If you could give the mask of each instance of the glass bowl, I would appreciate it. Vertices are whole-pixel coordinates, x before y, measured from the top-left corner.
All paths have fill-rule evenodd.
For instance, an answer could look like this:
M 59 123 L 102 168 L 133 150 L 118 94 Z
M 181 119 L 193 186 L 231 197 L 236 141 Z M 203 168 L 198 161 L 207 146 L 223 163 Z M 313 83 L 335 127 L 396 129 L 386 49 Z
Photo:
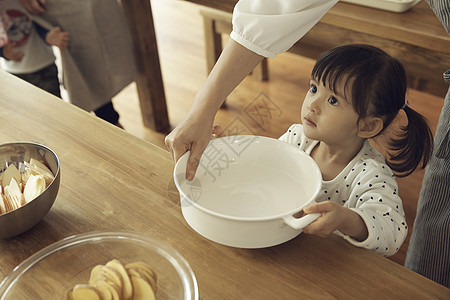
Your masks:
M 103 265 L 115 258 L 124 264 L 141 261 L 146 263 L 157 273 L 157 286 L 156 299 L 183 299 L 187 300 L 198 299 L 198 288 L 195 276 L 187 261 L 175 250 L 165 243 L 140 233 L 130 232 L 90 232 L 69 237 L 55 243 L 43 249 L 30 257 L 17 266 L 3 281 L 0 285 L 0 300 L 13 299 L 65 299 L 67 290 L 71 289 L 77 284 L 87 284 L 93 267 L 97 265 Z

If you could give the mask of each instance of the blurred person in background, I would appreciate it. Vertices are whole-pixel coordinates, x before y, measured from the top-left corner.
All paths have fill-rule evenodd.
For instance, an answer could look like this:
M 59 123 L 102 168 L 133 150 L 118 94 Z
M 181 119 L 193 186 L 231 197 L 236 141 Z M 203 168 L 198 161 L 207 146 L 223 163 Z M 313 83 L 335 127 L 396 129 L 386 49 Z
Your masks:
M 17 0 L 1 0 L 0 4 L 2 11 L 2 30 L 4 34 L 2 46 L 0 44 L 0 62 L 2 69 L 40 88 L 49 92 L 58 97 L 61 97 L 60 90 L 60 84 L 58 78 L 58 70 L 55 62 L 56 58 L 53 52 L 52 46 L 56 46 L 63 50 L 68 44 L 69 37 L 67 32 L 62 32 L 59 27 L 53 27 L 48 30 L 44 28 L 36 22 L 31 17 L 20 4 Z
M 87 111 L 92 111 L 99 117 L 111 123 L 120 127 L 119 116 L 112 102 L 112 98 L 135 79 L 135 62 L 132 49 L 131 37 L 120 7 L 116 0 L 19 0 L 22 5 L 32 14 L 39 16 L 53 26 L 58 26 L 69 33 L 71 38 L 70 45 L 61 52 L 62 68 L 62 81 L 71 103 Z

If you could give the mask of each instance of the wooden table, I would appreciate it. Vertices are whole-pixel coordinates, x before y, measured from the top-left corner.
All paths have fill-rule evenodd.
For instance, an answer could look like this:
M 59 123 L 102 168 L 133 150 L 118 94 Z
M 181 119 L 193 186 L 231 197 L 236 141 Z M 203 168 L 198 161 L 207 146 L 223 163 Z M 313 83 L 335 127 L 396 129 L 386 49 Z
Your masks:
M 337 3 L 303 39 L 307 47 L 298 47 L 297 52 L 310 57 L 315 57 L 323 50 L 345 43 L 369 43 L 384 49 L 400 59 L 405 66 L 409 76 L 409 84 L 413 88 L 443 97 L 448 88 L 442 79 L 442 74 L 450 65 L 450 38 L 426 3 L 423 1 L 405 13 L 396 13 L 345 3 Z M 128 19 L 134 42 L 138 69 L 137 87 L 140 100 L 141 110 L 145 126 L 161 132 L 166 132 L 170 129 L 159 59 L 150 0 L 121 0 L 125 15 Z M 205 6 L 231 12 L 237 0 L 184 0 Z
M 450 299 L 450 290 L 368 250 L 357 248 L 335 236 L 325 239 L 304 234 L 282 245 L 265 249 L 253 250 L 237 249 L 210 242 L 192 230 L 182 216 L 178 201 L 178 195 L 172 180 L 173 165 L 168 152 L 133 136 L 7 73 L 0 72 L 0 143 L 16 141 L 29 141 L 41 143 L 53 149 L 59 157 L 61 165 L 61 185 L 55 204 L 43 220 L 27 232 L 14 238 L 0 241 L 0 280 L 12 271 L 15 266 L 37 251 L 65 237 L 94 230 L 124 230 L 141 232 L 168 243 L 185 257 L 197 277 L 201 299 L 336 299 L 366 299 L 371 295 L 377 298 L 402 299 Z

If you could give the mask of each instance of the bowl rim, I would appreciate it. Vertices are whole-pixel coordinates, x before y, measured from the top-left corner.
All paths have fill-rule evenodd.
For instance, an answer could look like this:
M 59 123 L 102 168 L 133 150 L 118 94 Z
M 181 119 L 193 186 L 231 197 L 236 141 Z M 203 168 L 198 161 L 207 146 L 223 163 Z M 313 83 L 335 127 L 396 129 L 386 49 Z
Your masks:
M 15 267 L 11 273 L 6 276 L 0 284 L 0 299 L 5 299 L 5 297 L 13 286 L 26 271 L 44 259 L 57 252 L 68 248 L 72 246 L 76 246 L 88 241 L 98 241 L 105 240 L 109 241 L 130 240 L 140 245 L 149 246 L 169 261 L 175 268 L 183 284 L 184 295 L 184 299 L 188 300 L 195 299 L 199 299 L 199 294 L 198 285 L 195 274 L 186 259 L 176 250 L 166 243 L 143 233 L 131 231 L 93 231 L 85 233 L 77 234 L 62 239 L 42 249 L 29 257 Z
M 46 150 L 47 150 L 54 156 L 57 166 L 56 172 L 54 173 L 54 177 L 52 181 L 39 196 L 46 192 L 49 188 L 53 185 L 60 173 L 60 161 L 58 156 L 55 151 L 54 151 L 48 147 L 42 144 L 34 142 L 22 141 L 18 141 L 16 142 L 9 142 L 0 144 L 0 148 L 4 146 L 13 145 L 19 145 L 23 144 L 28 145 L 37 146 Z M 31 201 L 26 203 L 18 208 L 8 212 L 1 214 L 0 213 L 0 218 L 9 214 L 11 214 L 20 210 L 24 207 L 28 205 L 33 201 L 37 199 L 39 197 L 37 197 Z M 53 174 L 53 170 L 51 170 L 52 172 Z
M 236 221 L 250 222 L 276 220 L 299 212 L 307 205 L 315 201 L 322 187 L 322 176 L 319 167 L 312 157 L 308 155 L 302 150 L 295 146 L 277 139 L 263 136 L 253 135 L 236 135 L 234 136 L 227 136 L 213 139 L 208 143 L 208 147 L 213 142 L 220 142 L 228 138 L 228 139 L 233 138 L 233 142 L 236 142 L 238 137 L 246 138 L 247 137 L 257 138 L 258 142 L 260 140 L 267 141 L 271 143 L 280 143 L 283 147 L 290 148 L 297 150 L 298 155 L 303 156 L 313 167 L 316 171 L 311 176 L 315 175 L 319 178 L 319 183 L 316 188 L 311 199 L 302 205 L 290 211 L 279 214 L 263 217 L 241 217 L 220 213 L 209 209 L 191 200 L 182 189 L 179 177 L 179 174 L 184 174 L 183 172 L 179 173 L 182 160 L 186 160 L 190 154 L 189 150 L 184 154 L 180 158 L 175 165 L 173 173 L 174 181 L 176 187 L 183 199 L 189 202 L 189 204 L 202 211 L 208 214 L 224 219 Z M 181 203 L 181 204 L 182 211 L 186 206 Z

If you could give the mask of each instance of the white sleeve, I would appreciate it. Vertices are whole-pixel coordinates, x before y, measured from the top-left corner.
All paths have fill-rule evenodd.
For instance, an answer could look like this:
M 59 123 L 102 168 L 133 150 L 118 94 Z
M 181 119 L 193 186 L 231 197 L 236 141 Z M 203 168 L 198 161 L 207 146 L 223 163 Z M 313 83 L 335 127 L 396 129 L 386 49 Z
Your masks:
M 232 39 L 248 49 L 262 56 L 273 58 L 278 54 L 284 52 L 290 48 L 314 26 L 338 0 L 240 0 L 236 5 L 233 12 L 233 30 L 230 36 Z

